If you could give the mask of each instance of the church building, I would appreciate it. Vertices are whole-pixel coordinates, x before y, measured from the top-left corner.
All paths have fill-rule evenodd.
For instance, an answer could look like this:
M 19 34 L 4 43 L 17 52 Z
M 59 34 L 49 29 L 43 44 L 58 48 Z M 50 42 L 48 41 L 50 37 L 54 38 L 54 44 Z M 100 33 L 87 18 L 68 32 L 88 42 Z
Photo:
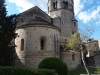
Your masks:
M 74 1 L 72 0 L 48 0 L 47 6 L 48 12 L 48 14 L 43 11 L 38 7 L 36 6 L 29 9 L 19 14 L 17 18 L 16 33 L 18 34 L 15 40 L 16 49 L 16 53 L 15 64 L 17 66 L 23 66 L 28 67 L 37 68 L 39 63 L 45 58 L 50 57 L 56 57 L 61 59 L 65 62 L 69 69 L 78 67 L 78 64 L 79 66 L 81 62 L 80 59 L 80 55 L 79 53 L 75 55 L 71 52 L 67 51 L 62 51 L 60 47 L 61 45 L 66 39 L 61 39 L 61 37 L 71 38 L 70 37 L 70 35 L 75 33 L 78 29 L 78 22 L 75 18 L 74 9 Z

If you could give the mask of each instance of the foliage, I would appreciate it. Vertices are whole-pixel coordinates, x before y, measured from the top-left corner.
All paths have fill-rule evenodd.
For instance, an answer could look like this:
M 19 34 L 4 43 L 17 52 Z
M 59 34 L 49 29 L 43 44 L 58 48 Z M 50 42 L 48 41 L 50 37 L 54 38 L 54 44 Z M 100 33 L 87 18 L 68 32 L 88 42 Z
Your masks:
M 97 68 L 97 73 L 100 74 L 100 67 L 98 65 Z
M 12 49 L 9 45 L 11 44 L 12 38 L 13 40 L 16 36 L 15 32 L 14 32 L 16 27 L 15 24 L 16 24 L 15 20 L 16 20 L 17 15 L 13 15 L 7 16 L 7 13 L 5 4 L 5 0 L 0 0 L 0 65 L 4 66 L 9 65 L 11 65 L 12 60 L 11 56 L 12 58 L 11 54 L 12 56 L 12 52 L 11 49 Z
M 79 50 L 78 45 L 79 44 L 81 44 L 84 51 L 83 51 L 86 56 L 87 52 L 86 47 L 84 42 L 82 42 L 81 38 L 78 32 L 77 32 L 73 34 L 72 34 L 70 38 L 67 39 L 67 40 L 63 45 L 66 51 L 66 49 L 72 50 L 71 49 L 75 51 Z
M 45 69 L 55 69 L 57 71 L 58 75 L 67 75 L 68 71 L 66 64 L 61 60 L 59 58 L 51 57 L 49 58 L 45 58 L 47 59 L 42 60 L 38 66 L 38 68 Z
M 76 33 L 71 35 L 71 37 L 67 39 L 67 42 L 63 45 L 66 45 L 66 48 L 69 48 L 74 50 L 75 52 L 77 49 L 77 45 L 82 43 L 81 38 L 80 40 L 80 36 L 77 31 Z
M 68 46 L 72 48 L 72 49 L 76 51 L 77 49 L 77 45 L 80 44 L 81 44 L 81 42 L 80 35 L 77 33 L 74 34 L 70 36 L 72 37 L 68 39 Z
M 56 75 L 56 71 L 55 70 L 43 69 L 39 69 L 25 68 L 19 67 L 15 67 L 14 70 L 14 75 Z M 0 75 L 12 75 L 12 67 L 0 67 Z
M 86 63 L 84 57 L 84 53 L 87 54 L 86 48 L 83 42 L 87 41 L 88 40 L 90 36 L 93 32 L 92 30 L 94 29 L 87 27 L 85 31 L 80 30 L 82 31 L 78 32 L 74 33 L 76 34 L 71 35 L 70 39 L 69 37 L 67 42 L 66 45 L 65 43 L 66 47 L 70 48 L 69 47 L 73 50 L 77 52 L 74 53 L 76 53 L 80 51 L 81 53 L 81 55 L 82 61 L 86 70 L 88 74 L 89 75 L 90 75 L 90 73 L 86 65 Z M 91 31 L 92 31 L 92 32 L 91 33 Z M 86 51 L 83 51 L 84 50 Z

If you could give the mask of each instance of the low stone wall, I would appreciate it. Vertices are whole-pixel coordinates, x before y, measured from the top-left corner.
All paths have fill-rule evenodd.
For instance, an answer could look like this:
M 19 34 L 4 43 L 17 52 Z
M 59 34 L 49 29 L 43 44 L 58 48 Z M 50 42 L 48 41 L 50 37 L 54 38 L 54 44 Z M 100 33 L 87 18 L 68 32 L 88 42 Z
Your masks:
M 61 58 L 67 65 L 69 70 L 70 69 L 74 69 L 78 67 L 81 63 L 80 53 L 75 54 L 72 52 L 61 52 Z M 74 55 L 73 56 L 73 54 L 74 54 Z
M 86 57 L 86 61 L 88 66 L 100 66 L 100 52 L 96 53 L 95 54 L 95 55 L 90 57 Z
M 100 66 L 100 54 L 98 54 L 94 56 L 95 66 Z

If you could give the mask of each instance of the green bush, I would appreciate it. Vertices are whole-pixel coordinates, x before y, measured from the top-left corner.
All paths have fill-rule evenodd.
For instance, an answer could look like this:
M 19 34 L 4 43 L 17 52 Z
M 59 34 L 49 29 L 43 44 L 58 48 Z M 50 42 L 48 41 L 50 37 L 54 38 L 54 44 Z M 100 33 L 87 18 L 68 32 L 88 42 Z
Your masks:
M 57 71 L 58 75 L 67 75 L 68 73 L 68 69 L 66 65 L 63 61 L 59 59 L 54 57 L 49 57 L 51 58 L 47 58 L 43 60 L 42 60 L 38 66 L 38 68 L 43 69 L 55 69 Z
M 97 74 L 100 74 L 100 67 L 98 66 L 96 67 L 97 71 Z
M 14 67 L 14 75 L 56 75 L 56 71 L 55 70 L 43 69 L 38 69 L 26 68 L 18 67 Z M 0 75 L 12 75 L 12 67 L 0 67 Z

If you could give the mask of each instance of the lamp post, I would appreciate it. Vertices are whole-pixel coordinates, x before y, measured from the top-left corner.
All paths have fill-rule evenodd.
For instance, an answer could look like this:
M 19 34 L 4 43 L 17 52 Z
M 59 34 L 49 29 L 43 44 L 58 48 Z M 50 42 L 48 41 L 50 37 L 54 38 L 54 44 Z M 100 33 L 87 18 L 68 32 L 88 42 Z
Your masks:
M 11 42 L 12 52 L 12 75 L 14 75 L 14 67 L 15 61 L 14 63 L 15 59 L 15 48 L 16 46 L 14 42 Z

